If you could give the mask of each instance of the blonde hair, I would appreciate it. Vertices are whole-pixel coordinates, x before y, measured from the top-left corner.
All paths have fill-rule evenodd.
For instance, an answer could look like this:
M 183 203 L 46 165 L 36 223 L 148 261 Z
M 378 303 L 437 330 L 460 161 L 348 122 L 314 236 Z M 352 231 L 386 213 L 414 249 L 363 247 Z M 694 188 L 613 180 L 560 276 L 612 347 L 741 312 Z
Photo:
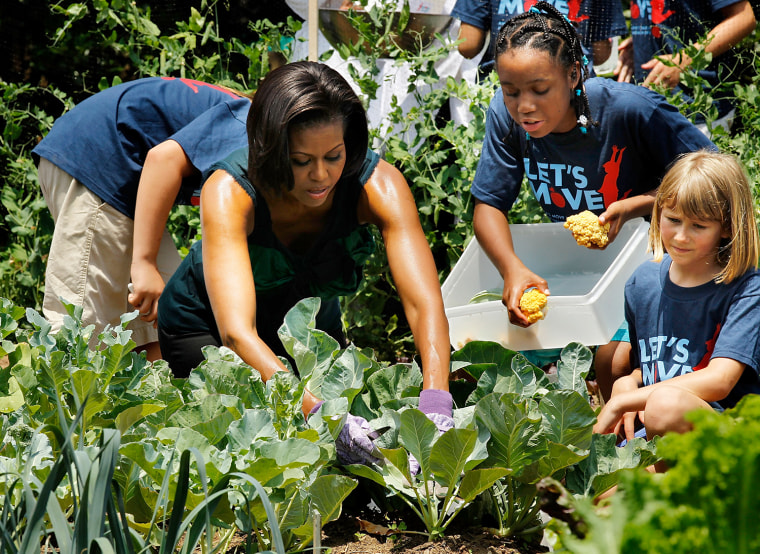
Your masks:
M 661 238 L 660 219 L 663 208 L 675 209 L 689 218 L 719 222 L 728 235 L 728 239 L 723 239 L 717 254 L 717 260 L 722 269 L 714 281 L 720 283 L 728 283 L 757 266 L 760 242 L 755 218 L 753 201 L 748 178 L 744 169 L 734 156 L 707 150 L 701 150 L 680 156 L 663 178 L 656 195 L 649 234 L 649 248 L 653 252 L 655 261 L 661 261 L 664 253 L 664 246 Z

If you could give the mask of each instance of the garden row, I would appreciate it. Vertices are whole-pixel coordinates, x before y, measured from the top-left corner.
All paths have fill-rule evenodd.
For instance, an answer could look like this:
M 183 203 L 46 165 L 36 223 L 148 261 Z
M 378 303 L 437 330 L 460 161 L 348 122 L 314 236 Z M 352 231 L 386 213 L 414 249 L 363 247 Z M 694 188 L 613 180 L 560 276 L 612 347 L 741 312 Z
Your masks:
M 452 381 L 455 428 L 442 434 L 416 407 L 421 385 L 420 370 L 413 364 L 381 365 L 370 350 L 340 349 L 334 339 L 314 327 L 318 299 L 303 300 L 288 315 L 279 335 L 301 374 L 279 372 L 266 384 L 229 350 L 207 347 L 206 360 L 185 380 L 172 379 L 164 361 L 151 364 L 131 350 L 130 332 L 118 327 L 103 332 L 97 352 L 87 347 L 91 328 L 82 328 L 75 307 L 60 333 L 51 336 L 49 323 L 34 310 L 0 300 L 0 353 L 9 360 L 0 373 L 0 552 L 39 552 L 40 543 L 69 553 L 97 547 L 101 552 L 190 551 L 201 541 L 207 552 L 222 551 L 233 536 L 246 536 L 246 552 L 274 551 L 280 554 L 305 550 L 324 525 L 338 517 L 346 497 L 357 490 L 385 515 L 404 503 L 419 519 L 405 523 L 439 540 L 455 518 L 468 518 L 472 527 L 497 522 L 491 532 L 500 536 L 542 536 L 539 509 L 557 518 L 548 523 L 557 544 L 572 552 L 754 552 L 760 545 L 753 521 L 760 502 L 753 490 L 760 473 L 760 398 L 749 397 L 727 415 L 699 413 L 695 432 L 669 436 L 655 443 L 636 438 L 621 449 L 613 435 L 592 435 L 593 415 L 584 379 L 591 365 L 591 351 L 576 343 L 563 348 L 556 381 L 517 353 L 490 342 L 472 342 L 452 357 L 460 379 Z M 374 430 L 386 430 L 376 441 L 380 461 L 372 466 L 342 465 L 336 461 L 335 440 L 349 411 L 365 416 Z M 301 411 L 301 398 L 306 387 L 326 403 L 306 421 Z M 677 462 L 666 475 L 655 476 L 641 469 L 658 459 L 658 454 Z M 591 501 L 618 483 L 622 489 L 600 513 Z M 419 473 L 410 472 L 410 455 L 419 462 Z
M 591 365 L 591 351 L 577 343 L 564 348 L 556 383 L 518 354 L 493 343 L 473 342 L 453 356 L 462 379 L 451 384 L 459 408 L 454 411 L 455 428 L 443 434 L 416 407 L 422 376 L 415 364 L 381 365 L 370 351 L 351 346 L 342 350 L 331 336 L 313 327 L 319 299 L 306 299 L 290 311 L 279 334 L 300 374 L 280 372 L 264 385 L 258 374 L 227 349 L 206 348 L 207 360 L 186 380 L 172 379 L 165 362 L 148 363 L 132 351 L 131 332 L 117 327 L 101 334 L 100 351 L 87 348 L 91 327 L 82 328 L 75 307 L 60 333 L 51 336 L 49 323 L 34 310 L 24 310 L 3 299 L 0 314 L 2 352 L 10 362 L 0 373 L 0 409 L 2 425 L 0 456 L 3 544 L 23 547 L 51 539 L 66 552 L 89 548 L 97 538 L 129 552 L 163 544 L 172 551 L 183 531 L 191 532 L 188 545 L 203 535 L 210 540 L 220 531 L 247 533 L 255 551 L 270 549 L 279 552 L 301 550 L 312 540 L 317 512 L 317 528 L 339 516 L 344 499 L 357 487 L 366 487 L 382 512 L 392 511 L 392 500 L 406 502 L 431 540 L 443 537 L 450 522 L 475 502 L 498 524 L 498 535 L 541 533 L 538 498 L 547 477 L 564 482 L 570 491 L 592 497 L 615 485 L 620 469 L 648 465 L 655 459 L 654 445 L 638 439 L 624 448 L 614 448 L 614 436 L 591 435 L 594 419 L 584 379 Z M 342 466 L 336 461 L 335 441 L 348 412 L 366 417 L 373 429 L 388 429 L 375 441 L 381 462 L 371 466 Z M 326 402 L 307 422 L 300 409 L 305 387 Z M 419 473 L 410 473 L 410 455 L 419 462 Z M 25 313 L 26 332 L 17 327 Z

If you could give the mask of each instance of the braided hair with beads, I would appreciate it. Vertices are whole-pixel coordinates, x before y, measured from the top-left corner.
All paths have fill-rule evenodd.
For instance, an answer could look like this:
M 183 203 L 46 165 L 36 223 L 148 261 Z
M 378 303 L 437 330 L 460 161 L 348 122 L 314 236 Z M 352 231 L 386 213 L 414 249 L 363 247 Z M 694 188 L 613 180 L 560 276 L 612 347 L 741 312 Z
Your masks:
M 507 20 L 498 32 L 495 48 L 495 58 L 509 50 L 516 48 L 530 48 L 546 52 L 563 67 L 572 68 L 578 64 L 582 73 L 575 87 L 572 101 L 581 131 L 585 134 L 589 125 L 599 124 L 592 120 L 588 99 L 582 83 L 589 77 L 587 66 L 588 61 L 582 50 L 580 38 L 574 26 L 567 17 L 546 1 L 540 1 L 524 13 L 515 16 Z

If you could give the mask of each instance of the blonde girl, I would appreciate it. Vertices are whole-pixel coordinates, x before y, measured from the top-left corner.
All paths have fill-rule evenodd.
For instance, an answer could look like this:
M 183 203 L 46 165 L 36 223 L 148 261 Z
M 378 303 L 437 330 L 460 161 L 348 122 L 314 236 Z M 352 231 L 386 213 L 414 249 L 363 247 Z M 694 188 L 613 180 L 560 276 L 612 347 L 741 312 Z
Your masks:
M 644 425 L 648 439 L 670 431 L 685 432 L 692 428 L 683 416 L 692 410 L 712 408 L 721 411 L 734 405 L 743 395 L 760 392 L 760 332 L 760 277 L 756 268 L 758 260 L 758 235 L 748 177 L 734 156 L 710 151 L 698 151 L 681 156 L 664 177 L 656 195 L 649 241 L 655 261 L 642 264 L 628 281 L 625 291 L 625 314 L 630 329 L 632 373 L 615 381 L 610 399 L 600 413 L 594 431 L 600 433 L 624 431 L 627 439 L 633 437 L 636 415 Z

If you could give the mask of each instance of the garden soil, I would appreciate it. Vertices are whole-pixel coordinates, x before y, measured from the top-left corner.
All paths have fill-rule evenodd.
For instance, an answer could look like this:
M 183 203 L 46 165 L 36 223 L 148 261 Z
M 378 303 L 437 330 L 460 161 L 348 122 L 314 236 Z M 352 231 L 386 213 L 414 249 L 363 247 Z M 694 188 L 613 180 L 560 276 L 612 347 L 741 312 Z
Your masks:
M 454 529 L 438 542 L 429 542 L 426 535 L 400 532 L 393 532 L 386 527 L 372 523 L 357 517 L 344 514 L 341 518 L 323 527 L 321 549 L 330 554 L 538 554 L 550 551 L 547 547 L 537 544 L 531 544 L 518 540 L 497 537 L 482 528 L 475 528 L 467 530 Z M 243 536 L 236 536 L 231 542 L 227 554 L 244 554 L 245 548 Z
M 415 534 L 400 534 L 385 536 L 361 531 L 367 524 L 357 518 L 344 517 L 326 526 L 323 531 L 322 547 L 331 547 L 330 554 L 503 554 L 533 554 L 548 552 L 548 548 L 534 544 L 529 544 L 510 539 L 500 538 L 482 529 L 462 530 L 454 530 L 439 542 L 428 542 L 426 536 Z

